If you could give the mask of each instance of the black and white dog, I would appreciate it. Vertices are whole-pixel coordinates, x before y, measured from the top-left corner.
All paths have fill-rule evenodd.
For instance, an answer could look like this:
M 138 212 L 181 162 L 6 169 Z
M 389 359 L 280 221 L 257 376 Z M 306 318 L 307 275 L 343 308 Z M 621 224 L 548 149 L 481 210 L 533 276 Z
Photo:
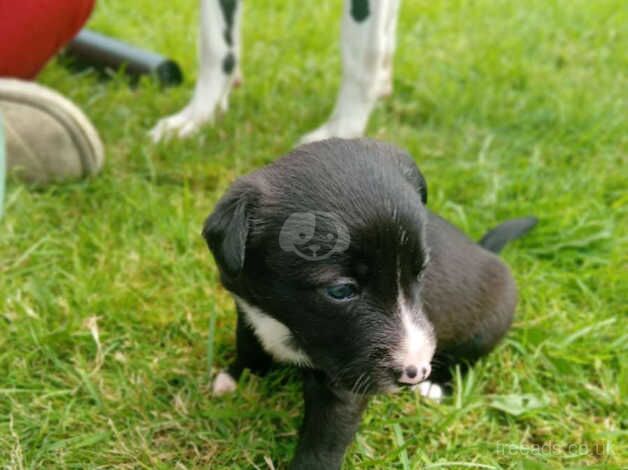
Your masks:
M 342 46 L 343 76 L 334 111 L 327 122 L 302 138 L 302 142 L 310 142 L 331 137 L 357 137 L 362 135 L 373 107 L 379 97 L 389 95 L 392 90 L 392 61 L 395 48 L 397 19 L 400 0 L 346 0 L 343 13 L 341 38 Z M 191 134 L 207 121 L 212 121 L 218 109 L 226 112 L 231 85 L 241 81 L 240 62 L 240 29 L 242 9 L 242 0 L 201 0 L 199 47 L 199 70 L 194 94 L 187 106 L 178 113 L 163 119 L 151 130 L 151 137 L 156 141 L 173 134 L 183 137 Z
M 237 381 L 245 367 L 262 374 L 273 360 L 298 365 L 304 370 L 305 416 L 292 469 L 338 469 L 347 446 L 351 442 L 370 395 L 416 385 L 424 395 L 440 399 L 442 385 L 450 381 L 450 368 L 457 364 L 467 366 L 490 351 L 510 328 L 516 303 L 516 286 L 510 271 L 495 254 L 509 241 L 525 234 L 537 221 L 533 218 L 514 219 L 490 231 L 477 245 L 448 222 L 426 209 L 427 191 L 425 180 L 410 156 L 396 147 L 375 141 L 332 139 L 304 145 L 270 165 L 237 180 L 217 204 L 202 232 L 218 265 L 223 285 L 233 294 L 237 307 L 237 357 L 230 367 L 214 379 L 215 396 L 235 390 Z

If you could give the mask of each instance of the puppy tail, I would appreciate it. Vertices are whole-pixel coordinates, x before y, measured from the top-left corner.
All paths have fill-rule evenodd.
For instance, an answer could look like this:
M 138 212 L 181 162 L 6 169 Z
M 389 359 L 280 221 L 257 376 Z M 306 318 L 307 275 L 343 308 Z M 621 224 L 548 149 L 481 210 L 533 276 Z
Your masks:
M 532 216 L 509 220 L 499 225 L 486 233 L 479 242 L 480 246 L 494 253 L 499 253 L 508 242 L 520 238 L 531 230 L 538 222 L 537 218 Z

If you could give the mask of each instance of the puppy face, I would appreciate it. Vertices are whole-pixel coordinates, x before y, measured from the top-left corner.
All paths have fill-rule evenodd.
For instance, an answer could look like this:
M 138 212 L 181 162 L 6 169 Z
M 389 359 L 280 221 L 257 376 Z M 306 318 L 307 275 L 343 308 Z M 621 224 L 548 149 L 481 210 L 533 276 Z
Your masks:
M 408 174 L 408 157 L 392 147 L 367 141 L 349 141 L 333 140 L 305 146 L 272 165 L 236 182 L 218 205 L 206 223 L 204 234 L 220 268 L 223 284 L 235 294 L 264 347 L 279 360 L 300 362 L 325 372 L 335 385 L 360 393 L 390 391 L 402 385 L 413 385 L 427 378 L 435 346 L 433 330 L 422 310 L 421 295 L 421 277 L 429 258 L 424 238 L 425 209 L 423 205 L 425 194 L 424 182 L 417 169 Z M 272 323 L 276 337 L 270 339 L 267 326 Z

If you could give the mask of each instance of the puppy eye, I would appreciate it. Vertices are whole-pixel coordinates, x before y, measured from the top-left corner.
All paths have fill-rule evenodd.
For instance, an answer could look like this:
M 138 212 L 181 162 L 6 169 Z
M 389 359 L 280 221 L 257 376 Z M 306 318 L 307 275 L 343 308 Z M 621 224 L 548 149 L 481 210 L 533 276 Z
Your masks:
M 350 300 L 357 294 L 358 290 L 356 285 L 351 283 L 343 283 L 339 284 L 336 284 L 325 288 L 325 294 L 329 297 L 335 300 L 344 301 Z

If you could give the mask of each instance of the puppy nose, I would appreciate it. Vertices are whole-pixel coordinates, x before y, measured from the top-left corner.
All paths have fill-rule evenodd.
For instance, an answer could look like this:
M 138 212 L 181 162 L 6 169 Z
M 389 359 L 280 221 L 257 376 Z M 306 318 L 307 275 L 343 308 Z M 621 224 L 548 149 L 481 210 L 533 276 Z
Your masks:
M 403 384 L 408 384 L 413 385 L 418 383 L 426 379 L 429 375 L 431 371 L 431 368 L 429 364 L 418 367 L 412 364 L 404 367 L 399 382 Z

